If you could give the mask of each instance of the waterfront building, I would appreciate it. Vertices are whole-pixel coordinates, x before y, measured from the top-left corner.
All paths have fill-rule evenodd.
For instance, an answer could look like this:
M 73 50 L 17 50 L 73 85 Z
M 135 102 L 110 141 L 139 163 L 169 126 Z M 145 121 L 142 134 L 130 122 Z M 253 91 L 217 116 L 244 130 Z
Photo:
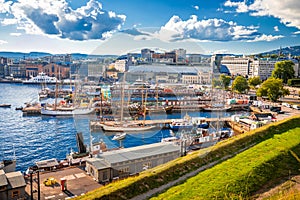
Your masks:
M 5 173 L 4 170 L 0 170 L 0 199 L 3 200 L 25 199 L 26 199 L 25 193 L 25 189 L 26 185 L 25 180 L 21 172 L 20 171 L 16 172 L 13 172 Z
M 115 69 L 119 71 L 119 72 L 123 72 L 127 71 L 127 62 L 129 62 L 125 59 L 120 59 L 122 60 L 116 60 L 114 64 Z
M 141 58 L 142 58 L 144 62 L 148 63 L 152 63 L 152 56 L 154 53 L 155 52 L 150 49 L 146 48 L 147 49 L 142 49 L 141 52 Z
M 44 72 L 49 76 L 51 77 L 55 77 L 59 79 L 59 80 L 69 78 L 70 76 L 70 67 L 69 67 L 65 65 L 61 65 L 54 63 L 49 63 L 43 67 Z
M 26 76 L 27 78 L 31 77 L 35 77 L 36 76 L 40 73 L 43 72 L 43 65 L 41 64 L 26 64 Z
M 186 58 L 189 64 L 194 65 L 192 64 L 197 64 L 201 63 L 202 59 L 202 58 L 201 54 L 189 54 L 185 57 L 188 57 Z
M 108 182 L 116 179 L 128 177 L 128 176 L 137 174 L 143 171 L 165 163 L 184 155 L 182 146 L 176 145 L 172 143 L 155 143 L 152 144 L 122 149 L 104 152 L 96 157 L 92 158 L 88 158 L 86 161 L 86 170 L 96 181 L 101 182 Z
M 129 67 L 128 73 L 126 75 L 126 81 L 131 82 L 136 80 L 137 79 L 132 80 L 130 79 L 131 73 L 142 74 L 146 77 L 142 80 L 162 80 L 162 82 L 171 83 L 179 83 L 183 81 L 188 81 L 188 79 L 190 79 L 189 75 L 191 75 L 195 78 L 192 79 L 197 79 L 196 77 L 199 71 L 200 72 L 210 71 L 210 66 L 209 64 L 197 65 L 193 66 L 185 65 L 179 65 L 155 64 L 153 63 L 152 65 L 148 65 L 130 66 Z M 183 75 L 185 75 L 185 78 L 182 78 Z M 155 76 L 159 76 L 158 78 Z
M 273 60 L 267 59 L 255 59 L 257 60 L 253 60 L 250 65 L 250 71 L 249 76 L 252 77 L 259 76 L 262 81 L 263 79 L 263 81 L 267 79 L 272 76 L 272 71 L 274 70 L 276 62 L 278 62 L 278 60 L 272 59 Z
M 182 74 L 182 81 L 180 81 L 184 84 L 199 84 L 200 82 L 198 74 L 192 73 L 184 73 L 186 74 Z
M 250 65 L 251 61 L 250 58 L 240 57 L 228 56 L 224 56 L 221 61 L 221 65 L 225 65 L 228 69 L 229 70 L 231 75 L 238 76 L 236 75 L 248 76 L 250 73 Z
M 197 76 L 199 77 L 199 84 L 211 84 L 213 75 L 211 72 L 212 71 L 199 71 Z
M 181 48 L 180 49 L 176 49 L 174 50 L 175 54 L 175 62 L 178 63 L 186 63 L 186 50 Z

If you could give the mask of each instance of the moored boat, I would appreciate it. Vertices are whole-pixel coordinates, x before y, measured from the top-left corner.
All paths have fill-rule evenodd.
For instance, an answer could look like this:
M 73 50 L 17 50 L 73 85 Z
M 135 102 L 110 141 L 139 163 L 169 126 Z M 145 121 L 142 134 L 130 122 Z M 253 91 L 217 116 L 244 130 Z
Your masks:
M 155 126 L 145 126 L 137 124 L 127 123 L 113 123 L 111 124 L 101 124 L 101 129 L 102 127 L 103 131 L 112 132 L 138 132 L 151 130 L 155 128 Z
M 0 107 L 5 108 L 10 108 L 11 106 L 11 104 L 0 104 Z
M 183 119 L 177 119 L 173 120 L 171 124 L 170 123 L 170 127 L 173 131 L 177 131 L 181 129 L 189 129 L 189 130 L 193 128 L 208 128 L 209 126 L 208 122 L 206 122 L 206 118 L 204 117 L 191 117 L 187 114 L 186 114 Z
M 114 136 L 112 139 L 113 140 L 121 140 L 125 139 L 126 135 L 127 135 L 126 132 L 122 132 L 124 133 L 119 133 L 115 135 Z
M 57 79 L 56 77 L 51 77 L 47 75 L 43 72 L 39 73 L 36 77 L 32 77 L 29 79 L 22 82 L 24 84 L 46 84 L 44 83 L 49 84 L 56 84 L 58 80 Z

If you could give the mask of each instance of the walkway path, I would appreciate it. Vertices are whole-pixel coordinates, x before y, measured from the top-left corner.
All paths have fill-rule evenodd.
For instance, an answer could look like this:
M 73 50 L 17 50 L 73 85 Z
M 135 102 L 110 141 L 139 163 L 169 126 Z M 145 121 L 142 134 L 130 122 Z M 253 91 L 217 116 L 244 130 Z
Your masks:
M 157 188 L 151 190 L 145 193 L 139 195 L 131 199 L 131 200 L 135 200 L 148 199 L 152 196 L 174 186 L 179 183 L 198 174 L 198 173 L 214 166 L 219 163 L 228 159 L 250 148 L 255 145 L 251 145 L 251 146 L 244 148 L 238 151 L 233 154 L 228 155 L 216 161 L 210 163 L 201 167 L 196 170 L 186 174 L 178 179 L 170 182 Z M 206 149 L 208 150 L 199 156 L 204 155 L 210 151 L 212 147 Z

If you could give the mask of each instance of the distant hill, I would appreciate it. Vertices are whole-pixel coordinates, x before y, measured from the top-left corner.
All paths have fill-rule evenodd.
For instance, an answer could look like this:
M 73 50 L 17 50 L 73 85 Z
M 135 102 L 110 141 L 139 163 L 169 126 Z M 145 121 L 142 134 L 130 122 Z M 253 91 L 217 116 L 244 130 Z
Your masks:
M 3 57 L 15 59 L 34 58 L 36 58 L 54 55 L 66 55 L 64 54 L 52 54 L 44 52 L 32 52 L 28 53 L 20 52 L 6 52 L 2 51 L 4 52 L 0 52 L 0 57 Z M 270 55 L 274 54 L 279 55 L 279 52 L 284 55 L 289 56 L 287 55 L 296 56 L 300 56 L 300 46 L 290 46 L 288 47 L 280 48 L 273 50 L 256 54 L 257 55 Z M 121 56 L 115 55 L 93 55 L 77 53 L 71 53 L 72 57 L 76 60 L 80 59 L 95 58 L 101 58 L 114 57 L 116 58 Z M 204 57 L 208 56 L 209 57 L 212 55 L 201 55 Z
M 18 52 L 0 52 L 0 57 L 12 58 L 13 59 L 30 58 L 35 58 L 48 56 L 52 55 L 50 53 L 40 52 L 32 52 L 28 53 Z
M 61 55 L 67 55 L 65 54 L 52 54 L 44 52 L 32 52 L 28 53 L 20 52 L 0 52 L 0 57 L 4 57 L 8 58 L 15 59 L 40 58 L 48 56 Z M 77 53 L 73 53 L 71 54 L 74 60 L 79 59 L 96 58 L 115 57 L 118 57 L 115 55 L 92 55 Z
M 288 56 L 290 54 L 292 56 L 300 56 L 300 46 L 288 46 L 290 47 L 281 48 L 274 50 L 262 53 L 259 54 L 264 55 L 270 54 L 268 55 L 274 54 L 279 55 L 280 51 L 281 53 L 282 54 Z

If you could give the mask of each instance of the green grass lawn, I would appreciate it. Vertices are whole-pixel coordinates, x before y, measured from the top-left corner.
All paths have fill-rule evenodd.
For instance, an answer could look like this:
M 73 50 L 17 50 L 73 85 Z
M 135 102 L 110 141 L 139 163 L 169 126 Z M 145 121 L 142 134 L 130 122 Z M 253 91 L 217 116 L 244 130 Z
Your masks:
M 297 173 L 300 168 L 300 164 L 291 152 L 300 155 L 300 128 L 295 128 L 291 130 L 267 140 L 239 154 L 234 157 L 198 174 L 197 176 L 189 179 L 183 184 L 173 187 L 164 193 L 157 196 L 151 199 L 233 199 L 244 199 L 248 197 L 262 186 L 269 181 L 283 176 L 287 176 L 291 173 Z

